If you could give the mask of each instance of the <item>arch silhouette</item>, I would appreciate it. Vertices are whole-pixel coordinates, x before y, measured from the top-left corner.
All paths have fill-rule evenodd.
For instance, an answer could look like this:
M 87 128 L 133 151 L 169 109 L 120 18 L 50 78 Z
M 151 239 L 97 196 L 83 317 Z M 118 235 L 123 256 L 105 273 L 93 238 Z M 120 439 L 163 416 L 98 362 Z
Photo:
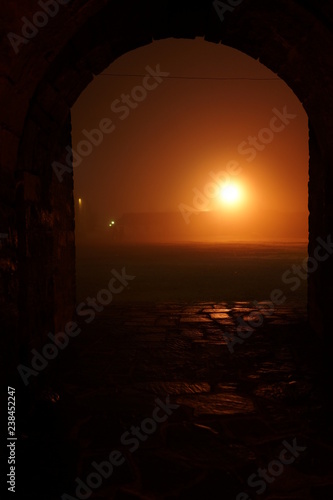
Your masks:
M 28 345 L 42 343 L 46 333 L 52 329 L 59 331 L 71 316 L 75 302 L 75 259 L 73 177 L 69 174 L 60 184 L 51 167 L 53 161 L 68 164 L 68 148 L 71 144 L 71 128 L 70 109 L 86 86 L 118 57 L 129 51 L 159 39 L 203 37 L 210 42 L 225 44 L 259 60 L 288 84 L 302 104 L 309 118 L 310 150 L 309 175 L 309 255 L 314 254 L 318 236 L 327 242 L 333 230 L 333 172 L 333 145 L 331 140 L 333 129 L 333 79 L 331 57 L 333 50 L 332 22 L 333 10 L 328 3 L 319 7 L 314 1 L 302 2 L 292 0 L 244 1 L 223 16 L 223 23 L 211 2 L 167 0 L 161 4 L 150 0 L 119 2 L 90 0 L 85 2 L 58 3 L 59 8 L 56 14 L 48 17 L 47 24 L 20 44 L 15 52 L 8 36 L 9 31 L 22 37 L 22 15 L 29 20 L 36 19 L 36 2 L 28 2 L 19 7 L 12 1 L 7 2 L 3 30 L 7 36 L 3 49 L 4 57 L 1 97 L 4 111 L 1 135 L 4 146 L 0 166 L 3 201 L 8 220 L 12 221 L 8 238 L 3 245 L 3 265 L 2 284 L 11 268 L 11 284 L 1 306 L 8 331 L 20 332 L 17 344 L 23 348 L 20 352 L 28 352 Z M 331 303 L 333 296 L 333 269 L 332 258 L 319 263 L 318 270 L 309 276 L 309 317 L 312 328 L 326 341 L 326 348 L 332 350 L 329 332 Z

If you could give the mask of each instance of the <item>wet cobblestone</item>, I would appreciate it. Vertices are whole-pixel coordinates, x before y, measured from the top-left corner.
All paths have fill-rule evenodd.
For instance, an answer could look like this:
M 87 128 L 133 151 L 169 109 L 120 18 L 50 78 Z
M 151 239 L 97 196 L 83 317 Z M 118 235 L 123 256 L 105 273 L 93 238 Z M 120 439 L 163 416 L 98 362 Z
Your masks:
M 126 453 L 126 466 L 105 482 L 92 494 L 91 499 L 160 499 L 217 498 L 236 499 L 240 491 L 248 492 L 248 498 L 289 499 L 320 499 L 333 491 L 333 434 L 326 425 L 323 404 L 318 393 L 315 351 L 305 325 L 305 311 L 284 307 L 275 313 L 242 344 L 237 344 L 233 355 L 228 348 L 223 332 L 236 332 L 236 318 L 251 313 L 250 303 L 210 303 L 190 304 L 173 303 L 147 304 L 122 304 L 102 313 L 75 344 L 75 357 L 64 367 L 61 396 L 66 399 L 69 426 L 77 448 L 76 476 L 84 478 L 91 472 L 91 462 L 104 458 L 119 445 L 119 440 L 124 431 L 151 414 L 155 399 L 170 396 L 170 400 L 180 406 L 135 453 Z M 269 486 L 262 497 L 247 484 L 248 477 L 274 460 L 283 447 L 281 442 L 295 439 L 307 448 L 303 455 Z

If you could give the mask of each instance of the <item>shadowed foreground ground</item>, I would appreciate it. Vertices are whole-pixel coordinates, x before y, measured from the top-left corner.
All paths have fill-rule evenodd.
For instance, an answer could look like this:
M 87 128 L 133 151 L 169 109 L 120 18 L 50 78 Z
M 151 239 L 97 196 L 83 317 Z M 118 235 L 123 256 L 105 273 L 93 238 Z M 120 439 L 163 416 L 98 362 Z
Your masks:
M 133 268 L 122 260 L 127 270 L 138 276 L 131 283 L 131 289 L 115 300 L 90 323 L 65 351 L 61 360 L 62 374 L 42 397 L 35 418 L 44 425 L 27 424 L 26 450 L 34 464 L 30 481 L 34 494 L 25 498 L 61 498 L 65 492 L 76 498 L 75 477 L 86 483 L 87 476 L 96 470 L 92 464 L 106 461 L 113 450 L 120 450 L 126 460 L 82 498 L 103 499 L 233 499 L 242 500 L 259 498 L 299 500 L 333 498 L 333 435 L 323 396 L 322 376 L 316 341 L 306 327 L 303 288 L 264 318 L 263 324 L 230 351 L 227 344 L 236 332 L 239 316 L 246 321 L 253 308 L 252 300 L 269 298 L 269 291 L 281 285 L 281 273 L 303 257 L 303 250 L 289 250 L 285 253 L 260 250 L 260 262 L 254 251 L 228 248 L 239 255 L 224 255 L 223 270 L 209 252 L 201 250 L 201 256 L 193 250 L 187 261 L 188 267 L 182 266 L 183 250 L 174 254 L 185 280 L 191 276 L 196 261 L 211 264 L 208 276 L 214 284 L 206 301 L 194 287 L 179 286 L 177 300 L 170 300 L 172 278 L 162 269 L 158 278 L 156 274 L 163 255 L 176 250 L 160 248 L 151 253 L 137 248 L 140 258 L 135 260 L 131 249 Z M 123 442 L 122 435 L 152 416 L 158 399 L 165 402 L 168 395 L 172 404 L 179 405 L 166 420 L 146 429 L 136 446 Z M 89 283 L 99 289 L 99 280 L 106 282 L 103 267 L 117 268 L 116 256 L 110 260 L 100 255 L 96 273 L 81 271 L 81 297 L 85 298 Z M 239 293 L 243 300 L 234 300 L 235 283 L 228 288 L 217 281 L 226 273 L 242 272 L 243 267 L 247 276 L 244 287 Z M 284 449 L 296 442 L 300 452 L 285 455 L 292 463 L 284 466 L 276 462 Z M 150 285 L 150 294 L 135 298 L 135 286 Z M 269 470 L 268 480 L 258 482 L 258 468 Z M 161 298 L 157 297 L 158 281 L 164 272 L 166 288 L 160 287 Z M 80 266 L 90 258 L 81 254 Z M 220 290 L 226 297 L 215 300 Z M 197 301 L 192 298 L 195 293 L 200 296 Z M 253 473 L 252 486 L 247 483 Z M 247 301 L 243 296 L 251 291 Z M 182 296 L 187 288 L 188 297 Z M 259 272 L 261 264 L 266 270 Z

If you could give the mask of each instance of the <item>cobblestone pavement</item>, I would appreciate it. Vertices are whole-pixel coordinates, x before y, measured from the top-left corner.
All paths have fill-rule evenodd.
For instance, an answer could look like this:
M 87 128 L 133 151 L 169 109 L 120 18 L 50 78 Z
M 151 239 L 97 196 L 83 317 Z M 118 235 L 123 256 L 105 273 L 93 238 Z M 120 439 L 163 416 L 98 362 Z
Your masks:
M 67 459 L 75 464 L 72 475 L 83 480 L 93 471 L 92 463 L 107 460 L 112 450 L 120 450 L 126 458 L 125 464 L 115 468 L 111 476 L 92 492 L 90 499 L 231 499 L 244 500 L 257 498 L 299 500 L 333 498 L 333 435 L 330 423 L 326 418 L 321 393 L 317 351 L 318 347 L 307 331 L 304 311 L 281 307 L 273 314 L 241 344 L 235 344 L 233 354 L 228 349 L 226 336 L 236 332 L 237 317 L 247 318 L 252 309 L 247 302 L 182 304 L 169 302 L 158 304 L 132 304 L 114 305 L 100 315 L 75 339 L 66 359 L 58 406 L 69 430 Z M 158 397 L 163 402 L 167 396 L 179 407 L 132 453 L 119 441 L 123 433 L 152 415 Z M 278 459 L 287 442 L 291 444 L 296 441 L 299 447 L 306 447 L 290 465 L 281 466 L 283 471 L 272 468 L 262 495 L 258 484 L 250 486 L 247 479 L 260 468 L 267 469 L 271 462 Z

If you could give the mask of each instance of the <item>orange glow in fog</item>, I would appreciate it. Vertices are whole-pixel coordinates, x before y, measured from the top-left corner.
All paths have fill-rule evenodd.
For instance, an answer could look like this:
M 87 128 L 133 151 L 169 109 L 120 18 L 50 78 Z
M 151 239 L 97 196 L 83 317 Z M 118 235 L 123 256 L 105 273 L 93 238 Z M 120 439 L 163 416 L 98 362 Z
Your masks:
M 234 183 L 229 183 L 227 184 L 221 188 L 220 193 L 220 197 L 221 201 L 227 205 L 239 205 L 242 200 L 243 196 L 242 190 L 240 186 L 238 184 Z

